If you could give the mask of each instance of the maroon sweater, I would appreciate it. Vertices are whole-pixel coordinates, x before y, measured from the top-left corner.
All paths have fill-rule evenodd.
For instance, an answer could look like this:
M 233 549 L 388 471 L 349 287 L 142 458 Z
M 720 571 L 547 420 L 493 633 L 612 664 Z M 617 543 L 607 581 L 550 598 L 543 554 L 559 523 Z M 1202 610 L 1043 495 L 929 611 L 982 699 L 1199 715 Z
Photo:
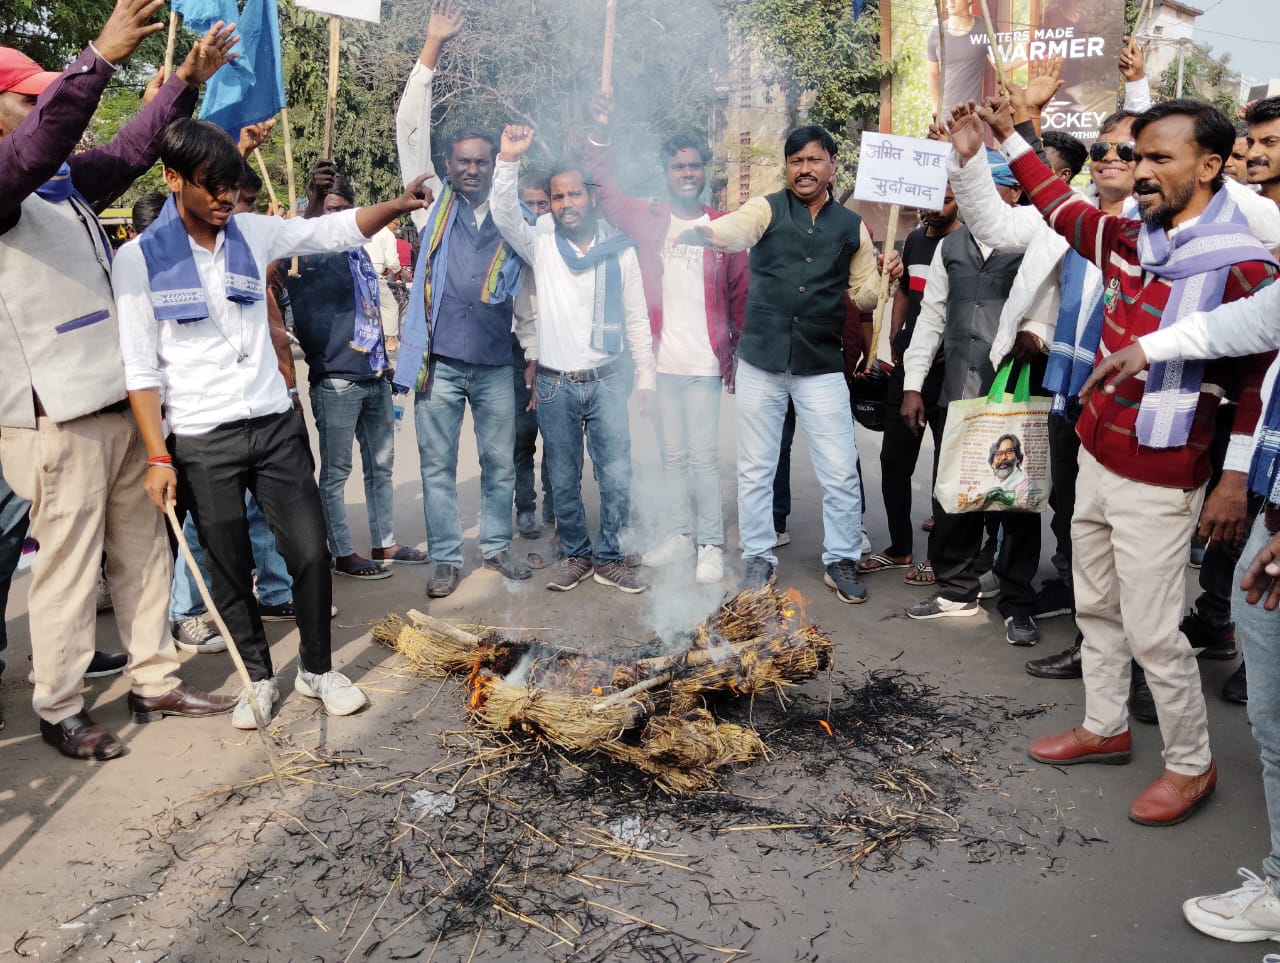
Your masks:
M 1260 388 L 1275 351 L 1265 354 L 1206 362 L 1199 400 L 1187 444 L 1179 448 L 1159 449 L 1138 445 L 1135 428 L 1146 380 L 1134 378 L 1118 386 L 1114 394 L 1093 391 L 1076 427 L 1084 448 L 1103 466 L 1124 477 L 1147 484 L 1188 489 L 1203 485 L 1211 474 L 1210 453 L 1216 415 L 1223 395 L 1238 402 L 1231 433 L 1251 436 L 1262 409 Z M 1140 266 L 1138 243 L 1141 221 L 1105 214 L 1082 200 L 1030 151 L 1013 161 L 1011 167 L 1029 197 L 1051 225 L 1079 254 L 1095 263 L 1103 273 L 1106 291 L 1099 358 L 1108 356 L 1158 329 L 1173 286 L 1167 280 L 1145 273 Z M 1245 261 L 1231 267 L 1223 298 L 1224 304 L 1247 296 L 1275 280 L 1278 271 L 1263 261 Z

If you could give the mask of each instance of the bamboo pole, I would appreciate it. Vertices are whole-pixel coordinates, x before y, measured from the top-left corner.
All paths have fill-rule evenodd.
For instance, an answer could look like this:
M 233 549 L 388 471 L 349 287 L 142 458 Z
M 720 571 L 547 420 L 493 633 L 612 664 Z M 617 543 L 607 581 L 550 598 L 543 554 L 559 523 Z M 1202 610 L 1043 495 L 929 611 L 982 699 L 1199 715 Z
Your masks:
M 865 370 L 870 370 L 877 357 L 884 310 L 888 299 L 890 281 L 888 272 L 884 271 L 881 276 L 877 304 L 873 320 L 873 331 L 871 343 L 867 348 Z M 885 259 L 894 251 L 897 237 L 900 205 L 894 203 L 890 208 L 883 249 Z
M 991 52 L 1001 92 L 1007 95 L 1007 80 L 1004 67 L 1003 58 L 1000 52 L 992 19 L 990 13 L 988 0 L 980 0 L 983 17 L 990 45 Z
M 601 88 L 604 93 L 608 94 L 612 93 L 612 78 L 614 43 L 616 31 L 616 0 L 606 0 L 605 17 L 605 27 L 601 74 Z
M 254 159 L 257 161 L 263 180 L 265 186 L 267 190 L 274 213 L 279 213 L 280 209 L 279 202 L 270 177 L 263 157 L 259 149 L 255 148 L 253 152 Z
M 330 16 L 329 33 L 328 87 L 322 149 L 322 157 L 328 159 L 332 158 L 333 136 L 335 122 L 339 75 L 339 52 L 341 31 L 340 27 L 341 19 L 336 16 Z
M 939 37 L 938 52 L 939 75 L 938 80 L 938 90 L 936 106 L 936 123 L 945 126 L 944 110 L 946 106 L 944 101 L 945 95 L 945 83 L 946 65 L 945 61 L 946 27 L 945 0 L 935 0 L 935 5 L 938 22 Z
M 480 643 L 478 637 L 446 622 L 434 618 L 414 609 L 410 609 L 407 614 L 412 622 L 460 644 L 475 647 Z
M 179 547 L 208 613 L 227 643 L 227 648 L 242 683 L 246 688 L 256 724 L 258 734 L 262 742 L 274 775 L 278 790 L 283 794 L 284 789 L 280 768 L 266 731 L 268 720 L 263 717 L 254 692 L 254 687 L 238 649 L 237 643 L 213 601 L 178 520 L 172 503 L 166 503 L 165 511 Z
M 668 670 L 609 696 L 592 706 L 592 712 L 599 713 L 623 702 L 635 696 L 670 682 L 674 675 L 674 670 Z
M 173 75 L 173 63 L 175 58 L 176 40 L 179 15 L 171 11 L 169 20 L 167 42 L 164 65 L 164 80 L 166 81 Z

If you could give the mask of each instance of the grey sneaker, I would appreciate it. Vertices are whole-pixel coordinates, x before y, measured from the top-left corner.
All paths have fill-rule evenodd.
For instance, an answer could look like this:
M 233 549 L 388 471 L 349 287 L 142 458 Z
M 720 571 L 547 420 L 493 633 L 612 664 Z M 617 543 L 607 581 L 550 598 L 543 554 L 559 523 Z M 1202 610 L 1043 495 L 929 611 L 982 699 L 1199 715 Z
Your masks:
M 1030 616 L 1012 616 L 1005 619 L 1006 633 L 1006 639 L 1010 644 L 1018 646 L 1032 646 L 1038 643 L 1040 637 L 1035 620 Z
M 925 620 L 948 617 L 966 617 L 978 614 L 979 608 L 977 601 L 963 602 L 943 599 L 938 593 L 911 605 L 907 610 L 907 614 L 911 619 Z
M 265 721 L 269 722 L 273 715 L 276 704 L 279 700 L 278 686 L 274 677 L 254 682 L 253 696 Z M 232 725 L 237 729 L 252 730 L 257 728 L 255 716 L 249 701 L 249 693 L 246 689 L 241 694 L 232 715 Z
M 299 668 L 294 690 L 304 697 L 321 700 L 328 715 L 345 716 L 357 712 L 367 704 L 367 696 L 344 675 L 336 671 L 331 671 L 324 673 L 311 673 Z
M 561 560 L 555 573 L 547 583 L 548 590 L 566 592 L 571 590 L 592 573 L 593 567 L 591 559 L 585 556 L 578 557 L 566 557 Z
M 516 580 L 525 580 L 531 578 L 532 570 L 529 566 L 513 557 L 509 550 L 505 549 L 484 559 L 483 567 L 498 572 L 505 578 Z
M 649 586 L 637 576 L 634 568 L 624 560 L 619 559 L 595 565 L 592 579 L 598 583 L 608 585 L 628 594 L 637 594 L 646 590 Z
M 838 598 L 843 602 L 854 604 L 865 602 L 867 598 L 867 591 L 860 578 L 855 560 L 849 559 L 842 559 L 827 566 L 824 575 L 824 583 L 835 591 Z
M 774 585 L 776 581 L 776 568 L 762 557 L 752 556 L 745 559 L 745 574 L 741 586 L 742 590 L 755 589 Z
M 517 512 L 515 525 L 516 531 L 520 536 L 526 539 L 536 539 L 541 536 L 542 529 L 533 510 Z
M 1269 883 L 1244 867 L 1237 870 L 1244 883 L 1241 887 L 1224 893 L 1193 898 L 1185 901 L 1182 907 L 1185 918 L 1195 928 L 1208 935 L 1231 942 L 1253 942 L 1265 940 L 1280 940 L 1280 902 Z
M 179 650 L 196 653 L 217 653 L 226 651 L 227 643 L 209 619 L 204 616 L 197 616 L 176 622 L 174 629 L 174 641 Z
M 977 598 L 980 600 L 991 598 L 1000 594 L 1001 589 L 999 580 L 993 570 L 989 570 L 979 575 L 979 587 Z

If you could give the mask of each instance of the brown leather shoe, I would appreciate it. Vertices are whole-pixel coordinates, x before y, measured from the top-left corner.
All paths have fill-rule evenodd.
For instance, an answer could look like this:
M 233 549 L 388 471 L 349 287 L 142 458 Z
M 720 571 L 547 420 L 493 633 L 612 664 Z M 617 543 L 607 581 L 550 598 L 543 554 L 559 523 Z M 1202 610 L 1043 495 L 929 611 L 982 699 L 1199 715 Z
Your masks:
M 1028 751 L 1031 758 L 1039 762 L 1057 765 L 1070 765 L 1083 763 L 1124 764 L 1130 762 L 1131 750 L 1131 738 L 1128 730 L 1113 737 L 1099 737 L 1081 727 L 1053 736 L 1041 738 L 1032 743 Z
M 41 720 L 40 727 L 43 740 L 69 758 L 87 760 L 108 760 L 120 756 L 124 750 L 122 743 L 112 734 L 95 723 L 84 710 L 55 724 Z
M 157 721 L 166 716 L 200 717 L 224 714 L 232 711 L 236 703 L 235 697 L 210 694 L 181 682 L 179 685 L 163 695 L 152 697 L 143 697 L 131 692 L 128 697 L 128 706 L 135 722 L 142 724 Z
M 1179 823 L 1190 817 L 1212 794 L 1216 787 L 1217 777 L 1216 763 L 1212 762 L 1206 773 L 1195 776 L 1187 776 L 1167 770 L 1138 797 L 1130 808 L 1129 817 L 1134 822 L 1148 826 L 1167 826 Z

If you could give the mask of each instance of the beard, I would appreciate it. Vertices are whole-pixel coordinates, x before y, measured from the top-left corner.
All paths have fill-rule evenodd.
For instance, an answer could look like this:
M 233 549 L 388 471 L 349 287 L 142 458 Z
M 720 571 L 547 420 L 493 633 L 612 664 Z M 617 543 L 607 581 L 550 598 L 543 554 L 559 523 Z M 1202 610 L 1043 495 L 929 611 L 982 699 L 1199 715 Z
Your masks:
M 996 478 L 1003 481 L 1009 477 L 1015 470 L 1017 466 L 1013 464 L 1007 464 L 993 467 L 993 473 Z
M 1133 192 L 1139 196 L 1141 220 L 1149 227 L 1169 230 L 1173 225 L 1174 218 L 1186 208 L 1194 195 L 1195 181 L 1190 179 L 1184 182 L 1172 185 L 1161 194 L 1162 198 L 1161 203 L 1145 208 L 1141 207 L 1141 199 L 1144 195 L 1140 193 L 1144 188 L 1157 187 L 1152 181 L 1136 181 Z

